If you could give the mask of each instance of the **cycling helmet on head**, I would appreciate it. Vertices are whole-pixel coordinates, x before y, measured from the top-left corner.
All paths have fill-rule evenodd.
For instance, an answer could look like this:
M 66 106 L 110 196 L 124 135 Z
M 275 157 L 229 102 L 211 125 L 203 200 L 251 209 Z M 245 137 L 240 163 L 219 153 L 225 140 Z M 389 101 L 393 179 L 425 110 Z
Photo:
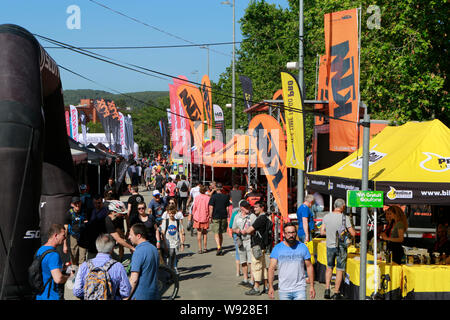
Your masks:
M 115 212 L 121 214 L 126 214 L 127 212 L 127 210 L 124 203 L 122 201 L 116 200 L 110 200 L 108 206 L 108 210 L 111 212 Z

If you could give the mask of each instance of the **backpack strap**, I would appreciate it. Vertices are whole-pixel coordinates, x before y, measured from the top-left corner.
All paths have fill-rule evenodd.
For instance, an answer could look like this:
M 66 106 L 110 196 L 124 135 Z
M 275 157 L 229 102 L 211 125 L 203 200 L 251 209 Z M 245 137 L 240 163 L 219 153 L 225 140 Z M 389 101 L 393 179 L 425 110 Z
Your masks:
M 46 255 L 52 252 L 57 252 L 56 249 L 49 249 L 45 251 L 39 256 L 41 273 L 42 273 L 42 262 Z M 50 285 L 48 291 L 47 298 L 49 298 L 50 297 L 51 285 L 53 281 L 53 278 L 51 274 L 50 275 L 50 276 L 46 283 L 44 285 L 44 290 L 45 292 L 45 288 L 50 282 Z M 37 251 L 36 253 L 36 258 L 37 256 Z

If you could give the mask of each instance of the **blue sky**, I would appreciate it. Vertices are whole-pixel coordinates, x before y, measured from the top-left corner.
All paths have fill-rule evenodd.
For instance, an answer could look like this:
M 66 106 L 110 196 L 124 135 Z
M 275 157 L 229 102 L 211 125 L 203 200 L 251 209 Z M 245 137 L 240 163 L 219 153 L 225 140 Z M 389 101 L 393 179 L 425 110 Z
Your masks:
M 148 27 L 115 13 L 87 0 L 1 0 L 0 5 L 0 24 L 11 23 L 22 26 L 33 34 L 37 34 L 76 46 L 138 46 L 185 45 L 189 43 L 173 36 L 176 36 L 196 44 L 203 43 L 232 42 L 232 6 L 221 4 L 221 0 L 129 0 L 125 1 L 113 0 L 94 0 L 154 27 Z M 152 91 L 166 91 L 171 80 L 167 78 L 160 79 L 125 70 L 67 50 L 46 49 L 57 63 L 81 74 L 101 84 L 96 85 L 61 69 L 61 77 L 64 89 L 97 89 L 109 91 L 107 87 L 123 92 Z M 190 80 L 200 82 L 203 75 L 207 73 L 207 50 L 196 47 L 183 48 L 126 50 L 91 50 L 101 54 L 125 62 L 131 63 L 171 75 L 186 75 Z M 220 75 L 231 62 L 232 45 L 210 46 L 209 56 L 210 77 L 212 81 L 217 81 Z M 69 29 L 66 24 L 72 13 L 65 12 L 71 4 L 80 7 L 80 29 Z M 236 41 L 242 40 L 238 21 L 243 15 L 249 1 L 236 0 Z M 266 0 L 284 8 L 288 7 L 288 0 Z M 55 46 L 40 39 L 39 40 L 44 47 Z M 155 28 L 165 31 L 165 33 L 155 30 Z

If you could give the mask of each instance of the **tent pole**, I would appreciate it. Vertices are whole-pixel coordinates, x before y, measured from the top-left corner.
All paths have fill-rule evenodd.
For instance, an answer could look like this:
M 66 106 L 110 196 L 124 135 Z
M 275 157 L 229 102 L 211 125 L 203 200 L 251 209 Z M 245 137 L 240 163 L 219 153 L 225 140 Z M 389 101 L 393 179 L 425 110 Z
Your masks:
M 377 258 L 377 210 L 378 209 L 374 208 L 374 238 L 373 236 L 374 242 L 374 249 L 373 247 L 374 253 L 374 297 L 377 293 L 378 283 L 378 277 Z
M 101 181 L 100 176 L 101 169 L 100 168 L 100 162 L 98 165 L 98 194 L 101 194 L 100 190 L 101 192 L 100 185 Z

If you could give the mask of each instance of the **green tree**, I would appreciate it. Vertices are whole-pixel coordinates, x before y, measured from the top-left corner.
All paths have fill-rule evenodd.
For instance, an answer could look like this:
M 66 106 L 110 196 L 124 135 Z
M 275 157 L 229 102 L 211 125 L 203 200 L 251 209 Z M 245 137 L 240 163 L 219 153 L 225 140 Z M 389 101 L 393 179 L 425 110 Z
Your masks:
M 134 141 L 139 145 L 140 154 L 148 154 L 153 151 L 158 150 L 162 150 L 163 146 L 163 142 L 161 136 L 158 122 L 163 118 L 167 117 L 165 110 L 169 103 L 165 104 L 165 97 L 158 98 L 157 104 L 153 100 L 149 100 L 146 105 L 134 111 L 130 112 L 133 122 Z
M 423 0 L 376 1 L 328 0 L 304 0 L 304 75 L 306 99 L 313 99 L 315 94 L 315 79 L 317 55 L 325 54 L 324 31 L 324 14 L 337 11 L 361 7 L 361 35 L 360 88 L 361 100 L 366 102 L 372 119 L 384 119 L 402 123 L 413 120 L 422 121 L 437 118 L 450 126 L 450 99 L 448 95 L 449 84 L 447 75 L 449 68 L 448 50 L 449 48 L 447 20 L 450 4 L 444 0 L 427 1 Z M 236 128 L 247 128 L 247 117 L 243 111 L 244 106 L 239 77 L 240 73 L 249 77 L 253 80 L 254 102 L 272 98 L 275 91 L 281 88 L 280 71 L 284 71 L 286 63 L 290 61 L 298 61 L 298 39 L 299 13 L 298 0 L 289 0 L 289 8 L 285 9 L 265 2 L 255 0 L 250 2 L 240 22 L 243 39 L 237 52 L 236 71 Z M 231 67 L 228 67 L 213 86 L 213 102 L 223 106 L 231 102 Z M 381 18 L 380 28 L 369 28 L 367 22 L 375 13 L 366 10 L 374 4 L 380 8 Z M 309 146 L 312 130 L 312 115 L 306 114 L 306 135 Z M 231 109 L 224 108 L 227 128 L 231 128 Z

